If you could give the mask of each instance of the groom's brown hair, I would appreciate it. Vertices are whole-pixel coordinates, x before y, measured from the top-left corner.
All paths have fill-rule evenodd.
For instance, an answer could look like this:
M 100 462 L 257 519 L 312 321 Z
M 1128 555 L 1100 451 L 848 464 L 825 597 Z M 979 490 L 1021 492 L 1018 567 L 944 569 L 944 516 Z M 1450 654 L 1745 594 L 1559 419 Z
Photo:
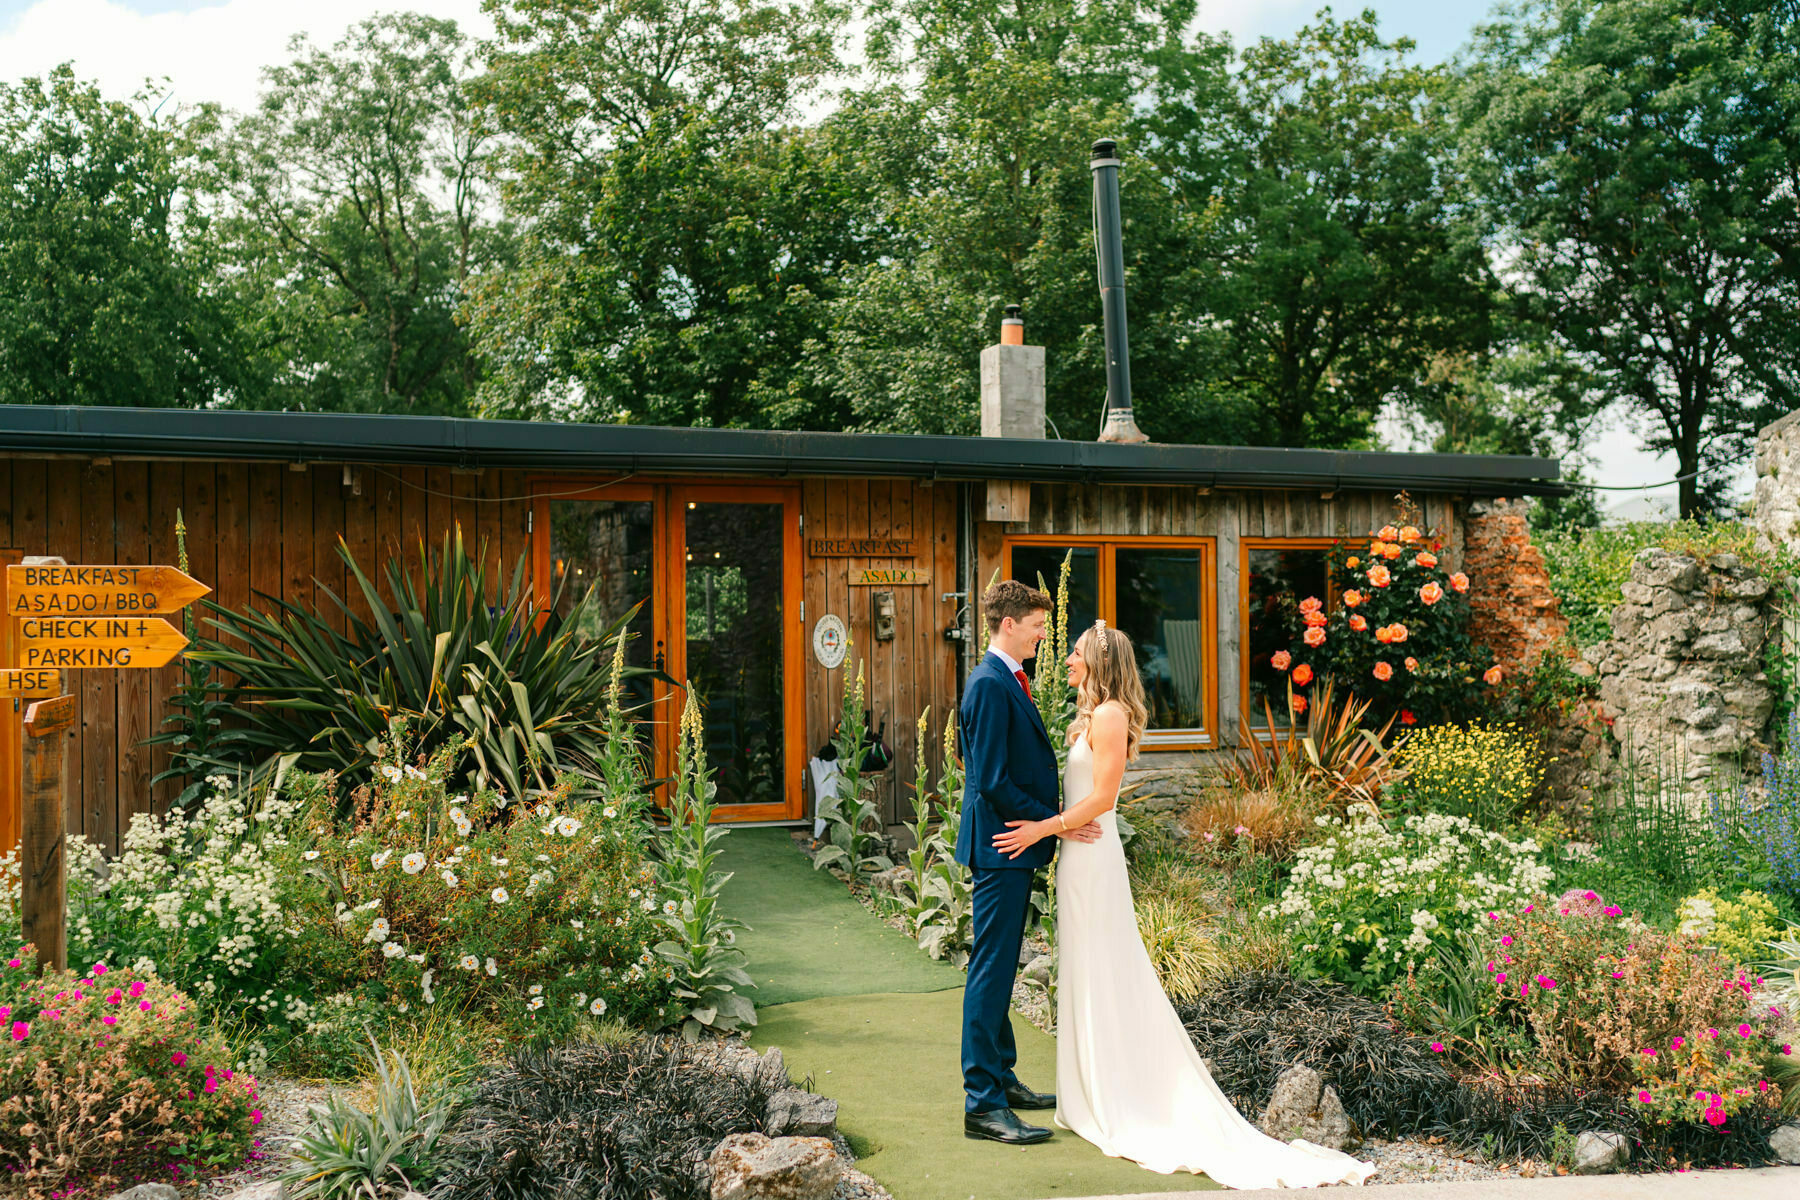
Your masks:
M 1049 611 L 1054 608 L 1054 602 L 1048 594 L 1015 580 L 1003 580 L 990 587 L 981 597 L 985 623 L 990 634 L 998 631 L 1003 620 L 1009 617 L 1021 621 L 1032 612 L 1040 610 Z

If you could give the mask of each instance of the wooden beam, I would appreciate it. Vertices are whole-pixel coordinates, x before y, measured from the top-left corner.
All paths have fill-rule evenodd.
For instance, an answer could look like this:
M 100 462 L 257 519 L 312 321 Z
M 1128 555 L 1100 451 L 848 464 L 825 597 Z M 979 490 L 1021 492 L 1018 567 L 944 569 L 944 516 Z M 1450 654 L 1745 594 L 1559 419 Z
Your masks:
M 24 941 L 37 947 L 39 970 L 62 970 L 67 968 L 63 781 L 66 771 L 69 737 L 76 723 L 76 700 L 71 694 L 31 703 L 24 718 L 23 788 L 24 826 L 22 869 L 22 920 Z

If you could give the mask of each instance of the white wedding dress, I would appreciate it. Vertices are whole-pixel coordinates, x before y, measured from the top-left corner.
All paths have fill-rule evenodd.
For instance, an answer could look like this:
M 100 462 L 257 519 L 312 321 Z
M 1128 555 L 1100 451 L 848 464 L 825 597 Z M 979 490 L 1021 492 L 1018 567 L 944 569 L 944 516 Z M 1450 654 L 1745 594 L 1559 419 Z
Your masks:
M 1201 1172 L 1225 1187 L 1240 1189 L 1360 1184 L 1377 1169 L 1371 1164 L 1302 1140 L 1284 1144 L 1263 1134 L 1243 1117 L 1213 1081 L 1167 998 L 1138 932 L 1124 854 L 1113 811 L 1098 818 L 1106 836 L 1093 843 L 1063 840 L 1056 870 L 1058 951 L 1056 1124 L 1097 1145 L 1106 1155 L 1130 1159 L 1158 1173 Z M 1093 753 L 1085 735 L 1071 748 L 1064 778 L 1065 808 L 1088 796 L 1093 788 Z

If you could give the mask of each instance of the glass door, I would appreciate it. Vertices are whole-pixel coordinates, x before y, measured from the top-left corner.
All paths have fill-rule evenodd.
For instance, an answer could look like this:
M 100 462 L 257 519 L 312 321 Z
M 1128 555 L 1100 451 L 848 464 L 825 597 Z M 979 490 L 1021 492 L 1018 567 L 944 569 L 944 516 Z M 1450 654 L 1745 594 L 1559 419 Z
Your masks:
M 707 760 L 716 781 L 720 820 L 796 820 L 802 814 L 798 755 L 803 733 L 799 540 L 799 495 L 795 487 L 743 485 L 669 488 L 668 672 L 695 690 L 704 720 Z

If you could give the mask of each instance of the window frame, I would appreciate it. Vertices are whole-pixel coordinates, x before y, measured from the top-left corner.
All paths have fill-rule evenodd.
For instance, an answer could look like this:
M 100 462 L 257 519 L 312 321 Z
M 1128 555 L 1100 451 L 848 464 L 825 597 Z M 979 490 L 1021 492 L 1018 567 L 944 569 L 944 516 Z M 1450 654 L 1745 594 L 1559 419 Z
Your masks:
M 1239 695 L 1242 709 L 1241 732 L 1246 737 L 1253 736 L 1270 742 L 1279 734 L 1289 734 L 1297 727 L 1285 724 L 1273 726 L 1256 724 L 1250 696 L 1250 634 L 1248 614 L 1251 551 L 1257 550 L 1321 550 L 1328 553 L 1337 549 L 1356 550 L 1366 549 L 1369 539 L 1365 537 L 1319 536 L 1257 536 L 1239 538 L 1238 593 L 1236 598 L 1239 633 Z M 1333 611 L 1341 595 L 1341 589 L 1335 590 L 1328 568 L 1326 594 L 1321 599 L 1327 612 Z
M 1218 543 L 1217 536 L 1060 534 L 1006 534 L 999 549 L 1002 578 L 1012 578 L 1012 551 L 1015 546 L 1094 547 L 1096 551 L 1099 616 L 1116 628 L 1116 551 L 1165 548 L 1198 550 L 1201 558 L 1201 627 L 1199 639 L 1202 649 L 1201 679 L 1206 690 L 1202 727 L 1146 731 L 1140 746 L 1146 751 L 1212 750 L 1222 746 L 1219 722 Z

